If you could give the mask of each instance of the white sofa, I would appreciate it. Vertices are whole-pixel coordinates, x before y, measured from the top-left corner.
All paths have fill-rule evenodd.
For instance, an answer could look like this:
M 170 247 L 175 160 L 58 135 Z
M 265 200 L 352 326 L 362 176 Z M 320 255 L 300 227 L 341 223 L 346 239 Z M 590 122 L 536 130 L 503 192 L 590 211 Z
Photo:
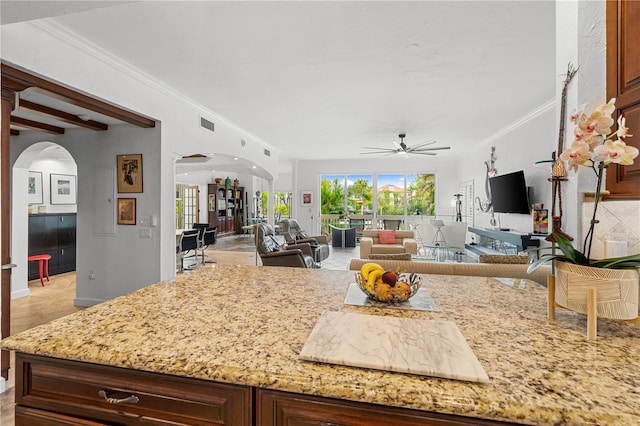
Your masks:
M 551 273 L 551 265 L 542 265 L 530 274 L 527 273 L 528 264 L 494 264 L 468 263 L 448 262 L 444 263 L 432 262 L 424 262 L 393 260 L 374 260 L 374 262 L 379 264 L 387 270 L 394 270 L 399 269 L 404 272 L 411 272 L 423 274 L 454 275 L 496 277 L 501 277 L 521 279 L 528 279 L 546 286 L 547 282 L 547 278 Z M 360 270 L 363 264 L 372 261 L 363 259 L 352 259 L 348 267 L 351 270 Z

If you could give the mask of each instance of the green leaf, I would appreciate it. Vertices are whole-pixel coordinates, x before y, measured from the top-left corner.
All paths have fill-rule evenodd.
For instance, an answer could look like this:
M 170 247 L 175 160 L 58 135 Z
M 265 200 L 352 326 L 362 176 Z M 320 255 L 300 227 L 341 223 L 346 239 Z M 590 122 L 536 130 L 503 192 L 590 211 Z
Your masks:
M 527 270 L 527 273 L 530 273 L 537 269 L 540 266 L 548 262 L 553 260 L 557 260 L 566 262 L 571 263 L 575 263 L 572 259 L 564 255 L 558 254 L 545 254 L 538 259 L 534 262 L 530 264 Z
M 585 255 L 579 251 L 575 249 L 571 243 L 567 238 L 560 234 L 554 233 L 554 237 L 557 243 L 559 248 L 564 254 L 566 256 L 571 259 L 571 263 L 588 266 L 589 262 Z
M 631 255 L 622 257 L 602 259 L 592 262 L 590 266 L 594 267 L 612 269 L 631 269 L 640 268 L 640 254 Z

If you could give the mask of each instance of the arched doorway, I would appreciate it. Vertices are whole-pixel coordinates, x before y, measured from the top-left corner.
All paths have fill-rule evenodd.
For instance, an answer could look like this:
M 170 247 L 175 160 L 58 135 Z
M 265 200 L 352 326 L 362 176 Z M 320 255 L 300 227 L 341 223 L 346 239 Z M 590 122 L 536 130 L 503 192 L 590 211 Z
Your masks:
M 29 225 L 30 215 L 75 214 L 77 210 L 75 195 L 77 191 L 77 165 L 72 155 L 63 147 L 55 143 L 46 141 L 36 143 L 26 148 L 17 158 L 12 169 L 12 228 L 11 243 L 12 261 L 18 266 L 12 271 L 11 300 L 29 295 L 28 282 Z M 68 249 L 65 256 L 70 256 Z M 75 252 L 73 261 L 75 265 Z

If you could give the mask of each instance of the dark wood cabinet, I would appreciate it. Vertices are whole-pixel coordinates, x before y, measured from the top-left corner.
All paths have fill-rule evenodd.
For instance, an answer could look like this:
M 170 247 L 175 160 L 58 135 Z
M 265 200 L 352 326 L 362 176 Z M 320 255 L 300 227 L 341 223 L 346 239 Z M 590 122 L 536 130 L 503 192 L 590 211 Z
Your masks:
M 137 424 L 206 425 L 313 426 L 326 425 L 358 426 L 381 425 L 403 426 L 502 425 L 507 423 L 379 405 L 222 383 L 25 354 L 17 352 L 16 357 L 16 425 L 130 425 Z
M 622 114 L 626 119 L 626 125 L 630 130 L 632 134 L 637 134 L 640 124 L 640 48 L 638 27 L 640 26 L 640 2 L 629 0 L 608 0 L 607 5 L 606 17 L 607 43 L 607 99 L 616 98 L 616 114 Z M 640 162 L 636 159 L 634 164 L 627 166 L 612 163 L 607 170 L 606 177 L 606 189 L 612 193 L 605 198 L 612 199 L 640 199 Z M 626 144 L 640 149 L 640 137 L 625 138 Z
M 467 418 L 460 416 L 440 414 L 387 406 L 376 405 L 328 398 L 259 389 L 257 393 L 257 424 L 261 426 L 282 426 L 286 425 L 307 426 L 327 425 L 338 426 L 368 426 L 372 425 L 421 426 L 488 425 L 503 424 L 490 421 Z
M 28 246 L 28 255 L 45 254 L 51 255 L 49 262 L 49 274 L 53 275 L 76 270 L 76 213 L 62 213 L 60 214 L 45 214 L 29 215 Z M 38 262 L 29 262 L 28 280 L 39 278 L 38 266 Z
M 55 424 L 93 425 L 100 424 L 118 425 L 141 424 L 201 425 L 223 425 L 242 426 L 252 424 L 252 392 L 250 387 L 225 384 L 106 366 L 34 356 L 16 353 L 16 425 Z
M 230 186 L 214 184 L 208 184 L 209 210 L 208 214 L 210 226 L 217 226 L 217 234 L 221 235 L 233 233 L 240 233 L 244 224 L 245 209 L 244 196 L 244 188 L 239 186 Z

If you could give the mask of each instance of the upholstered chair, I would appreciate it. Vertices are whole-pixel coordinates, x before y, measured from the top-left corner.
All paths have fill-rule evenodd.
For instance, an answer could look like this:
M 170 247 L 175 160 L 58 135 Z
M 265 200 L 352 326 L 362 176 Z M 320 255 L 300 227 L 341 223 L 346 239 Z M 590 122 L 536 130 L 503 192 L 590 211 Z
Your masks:
M 312 248 L 314 260 L 317 262 L 321 262 L 328 258 L 330 253 L 327 235 L 313 236 L 308 236 L 301 228 L 296 219 L 286 218 L 281 220 L 282 232 L 287 244 L 292 244 L 309 243 Z
M 313 268 L 317 266 L 309 243 L 293 244 L 280 245 L 274 237 L 274 231 L 270 224 L 263 223 L 256 224 L 256 247 L 259 255 L 264 266 L 277 266 L 292 267 Z

